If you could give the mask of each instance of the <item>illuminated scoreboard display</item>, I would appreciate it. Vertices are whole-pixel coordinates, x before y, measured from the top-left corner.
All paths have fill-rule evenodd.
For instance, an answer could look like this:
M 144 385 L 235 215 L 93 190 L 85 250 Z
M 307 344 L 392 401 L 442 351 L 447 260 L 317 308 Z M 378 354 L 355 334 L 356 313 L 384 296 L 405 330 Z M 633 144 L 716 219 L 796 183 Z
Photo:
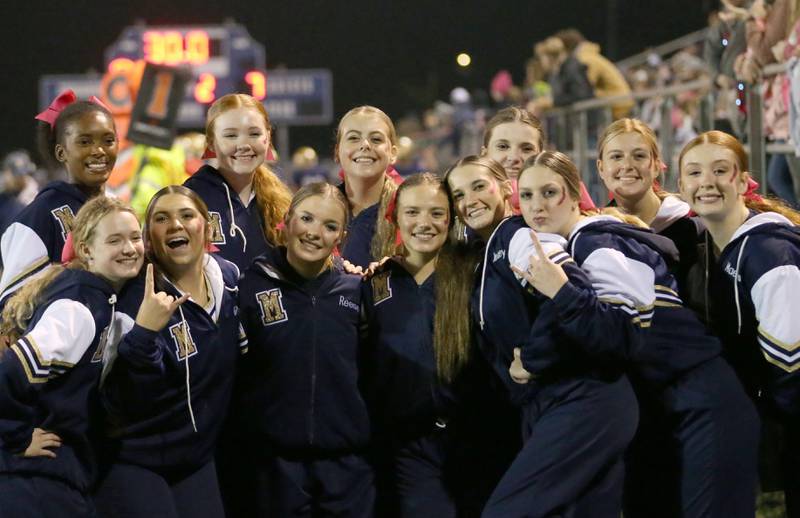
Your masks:
M 208 106 L 215 100 L 228 93 L 245 92 L 263 101 L 267 93 L 264 47 L 253 39 L 242 25 L 230 23 L 221 25 L 161 27 L 138 25 L 126 27 L 116 42 L 105 50 L 105 65 L 109 71 L 128 61 L 144 60 L 155 64 L 187 68 L 191 76 L 186 89 L 186 94 L 178 115 L 178 127 L 203 127 Z

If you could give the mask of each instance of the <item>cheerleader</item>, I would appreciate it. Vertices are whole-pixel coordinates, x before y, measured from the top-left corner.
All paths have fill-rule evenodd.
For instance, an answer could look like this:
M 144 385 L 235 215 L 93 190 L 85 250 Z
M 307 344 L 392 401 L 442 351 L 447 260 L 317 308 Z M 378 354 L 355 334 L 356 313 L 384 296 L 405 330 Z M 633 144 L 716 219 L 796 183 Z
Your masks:
M 700 135 L 686 145 L 680 155 L 680 193 L 707 227 L 711 256 L 706 264 L 707 288 L 710 294 L 713 321 L 725 348 L 725 352 L 761 413 L 768 421 L 777 421 L 785 436 L 779 455 L 782 467 L 788 514 L 793 517 L 800 516 L 800 450 L 795 440 L 800 432 L 800 377 L 797 371 L 800 360 L 797 345 L 800 340 L 800 326 L 795 311 L 800 285 L 800 251 L 799 214 L 778 201 L 762 198 L 754 192 L 758 185 L 749 178 L 747 155 L 742 145 L 734 136 L 718 131 L 710 131 Z
M 257 467 L 256 516 L 307 516 L 328 515 L 362 517 L 373 516 L 374 488 L 372 471 L 364 456 L 370 435 L 368 411 L 359 389 L 360 325 L 362 321 L 361 277 L 343 273 L 339 264 L 333 264 L 333 249 L 341 243 L 348 221 L 348 202 L 337 188 L 325 183 L 311 183 L 296 192 L 285 218 L 285 244 L 256 259 L 244 273 L 240 285 L 240 313 L 250 343 L 241 390 L 243 414 L 249 417 L 248 443 L 259 446 L 253 450 Z
M 701 309 L 705 302 L 703 295 L 693 293 L 698 283 L 688 279 L 691 269 L 698 263 L 698 246 L 703 228 L 697 218 L 690 217 L 690 206 L 678 197 L 661 189 L 657 179 L 667 166 L 662 159 L 655 134 L 651 128 L 638 119 L 622 118 L 610 124 L 601 135 L 598 146 L 597 170 L 604 184 L 613 198 L 610 205 L 615 206 L 624 214 L 636 216 L 646 224 L 656 233 L 669 238 L 674 242 L 679 252 L 679 263 L 673 268 L 683 300 Z
M 394 125 L 389 117 L 380 109 L 370 106 L 361 106 L 352 109 L 343 116 L 338 125 L 336 136 L 335 157 L 342 169 L 339 174 L 342 181 L 340 188 L 347 199 L 351 216 L 346 238 L 340 251 L 343 258 L 357 267 L 367 268 L 369 264 L 392 254 L 395 243 L 395 237 L 385 216 L 387 207 L 402 179 L 393 167 L 398 154 L 398 140 Z
M 170 186 L 162 189 L 151 199 L 146 214 L 147 245 L 151 261 L 144 277 L 126 287 L 118 305 L 124 334 L 101 388 L 107 415 L 107 433 L 112 465 L 96 495 L 98 510 L 105 517 L 160 517 L 224 517 L 214 463 L 216 442 L 230 402 L 238 353 L 245 350 L 246 342 L 238 320 L 237 298 L 239 271 L 233 263 L 206 252 L 210 242 L 209 216 L 205 204 L 193 191 L 181 186 Z
M 98 439 L 92 428 L 99 418 L 99 403 L 96 399 L 96 392 L 118 292 L 127 280 L 136 276 L 141 266 L 144 254 L 140 227 L 133 210 L 116 200 L 100 196 L 89 201 L 78 211 L 65 255 L 72 258 L 67 267 L 53 266 L 16 293 L 3 310 L 2 336 L 11 342 L 0 360 L 0 469 L 0 514 L 10 517 L 95 517 L 94 507 L 88 493 L 96 475 L 96 457 L 92 450 Z
M 2 263 L 2 275 L 0 279 L 0 304 L 4 304 L 8 297 L 53 262 L 59 262 L 67 235 L 72 228 L 77 212 L 88 199 L 102 193 L 116 161 L 118 145 L 113 116 L 94 96 L 88 101 L 79 101 L 71 90 L 67 90 L 54 99 L 48 108 L 38 115 L 38 143 L 42 157 L 54 167 L 63 166 L 69 175 L 70 182 L 56 181 L 43 188 L 31 203 L 19 213 L 0 238 L 0 259 Z
M 568 157 L 558 152 L 545 152 L 528 161 L 519 179 L 521 206 L 524 219 L 535 231 L 557 234 L 578 265 L 589 275 L 595 294 L 571 283 L 562 267 L 545 257 L 531 258 L 530 265 L 518 265 L 518 271 L 536 289 L 555 304 L 562 330 L 588 353 L 614 357 L 630 364 L 629 373 L 638 392 L 647 394 L 639 399 L 641 405 L 657 405 L 642 412 L 661 416 L 660 422 L 669 427 L 671 442 L 661 446 L 668 449 L 676 470 L 670 472 L 644 471 L 642 484 L 666 485 L 677 500 L 642 502 L 635 511 L 626 511 L 626 516 L 700 516 L 753 517 L 759 420 L 734 373 L 720 356 L 720 342 L 708 332 L 692 311 L 682 305 L 674 278 L 668 271 L 663 256 L 677 253 L 671 241 L 646 229 L 626 224 L 611 215 L 584 216 L 578 207 L 580 175 Z M 521 357 L 523 369 L 536 375 L 536 336 L 531 345 L 523 349 Z
M 517 185 L 517 179 L 524 163 L 528 158 L 544 150 L 544 132 L 541 122 L 527 110 L 512 106 L 500 110 L 486 123 L 481 154 L 496 161 L 502 165 L 508 176 L 512 186 L 512 193 L 511 204 L 515 210 L 519 210 L 519 203 Z
M 511 187 L 503 167 L 493 160 L 475 156 L 464 158 L 449 169 L 446 176 L 447 188 L 459 219 L 476 235 L 480 244 L 461 252 L 450 244 L 442 250 L 437 278 L 443 288 L 437 299 L 437 330 L 437 353 L 451 372 L 466 361 L 471 328 L 469 314 L 476 328 L 479 347 L 517 406 L 521 407 L 524 444 L 488 500 L 483 517 L 527 516 L 542 517 L 558 514 L 574 516 L 619 517 L 621 504 L 623 471 L 622 456 L 635 431 L 638 414 L 635 399 L 628 380 L 617 366 L 594 363 L 572 342 L 565 339 L 551 301 L 522 287 L 509 266 L 524 253 L 518 235 L 528 233 L 520 216 L 509 218 Z M 530 337 L 537 337 L 536 378 L 532 380 L 510 375 L 509 366 Z M 577 282 L 588 287 L 588 280 L 558 244 L 546 244 L 547 250 Z M 474 283 L 463 281 L 474 276 Z
M 211 220 L 211 243 L 218 249 L 219 255 L 235 264 L 242 270 L 277 241 L 278 226 L 292 196 L 287 187 L 264 163 L 271 145 L 271 126 L 267 112 L 259 101 L 245 94 L 230 94 L 222 97 L 212 104 L 208 112 L 205 131 L 207 146 L 205 157 L 216 158 L 217 166 L 205 165 L 183 184 L 197 193 L 207 206 Z

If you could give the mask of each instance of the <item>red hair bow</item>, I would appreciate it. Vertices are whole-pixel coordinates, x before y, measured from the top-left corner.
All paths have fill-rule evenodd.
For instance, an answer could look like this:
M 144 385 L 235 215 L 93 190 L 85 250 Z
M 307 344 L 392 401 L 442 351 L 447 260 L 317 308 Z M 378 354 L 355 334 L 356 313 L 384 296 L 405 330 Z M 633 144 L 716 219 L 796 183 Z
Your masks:
M 73 233 L 69 232 L 66 237 L 65 244 L 62 250 L 61 257 L 61 261 L 63 265 L 67 266 L 70 262 L 76 258 L 76 255 L 74 247 Z
M 762 203 L 763 199 L 757 192 L 760 186 L 758 182 L 751 178 L 748 178 L 747 185 L 747 189 L 743 196 L 745 200 L 749 200 Z
M 584 211 L 593 210 L 597 208 L 588 192 L 584 183 L 580 181 L 580 191 L 579 210 Z
M 48 123 L 52 129 L 54 126 L 56 120 L 63 109 L 75 102 L 77 98 L 73 90 L 69 89 L 60 93 L 50 104 L 47 108 L 36 116 L 35 119 Z

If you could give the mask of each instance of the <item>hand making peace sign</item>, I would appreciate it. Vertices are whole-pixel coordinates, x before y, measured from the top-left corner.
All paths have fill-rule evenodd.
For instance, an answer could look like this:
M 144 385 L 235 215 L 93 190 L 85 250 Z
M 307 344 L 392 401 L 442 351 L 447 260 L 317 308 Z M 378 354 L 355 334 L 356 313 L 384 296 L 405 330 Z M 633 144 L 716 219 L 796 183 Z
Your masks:
M 528 269 L 523 271 L 513 265 L 511 267 L 513 271 L 522 277 L 539 292 L 551 299 L 556 295 L 563 285 L 568 282 L 568 278 L 562 267 L 552 261 L 544 250 L 535 231 L 531 230 L 530 233 L 536 254 L 529 257 L 529 265 Z

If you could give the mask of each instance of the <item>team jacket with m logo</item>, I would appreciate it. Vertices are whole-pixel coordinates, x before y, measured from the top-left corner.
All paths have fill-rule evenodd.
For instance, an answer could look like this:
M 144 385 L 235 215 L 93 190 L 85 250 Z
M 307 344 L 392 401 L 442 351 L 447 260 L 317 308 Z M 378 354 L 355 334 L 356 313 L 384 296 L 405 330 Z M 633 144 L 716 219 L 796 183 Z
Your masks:
M 324 270 L 316 279 L 306 280 L 295 273 L 285 258 L 285 249 L 281 247 L 259 258 L 244 272 L 240 286 L 240 302 L 242 321 L 249 339 L 249 353 L 245 362 L 242 398 L 256 436 L 262 438 L 279 451 L 323 452 L 328 454 L 351 452 L 366 446 L 370 433 L 366 406 L 359 389 L 360 325 L 362 321 L 361 276 L 345 274 L 338 266 Z

